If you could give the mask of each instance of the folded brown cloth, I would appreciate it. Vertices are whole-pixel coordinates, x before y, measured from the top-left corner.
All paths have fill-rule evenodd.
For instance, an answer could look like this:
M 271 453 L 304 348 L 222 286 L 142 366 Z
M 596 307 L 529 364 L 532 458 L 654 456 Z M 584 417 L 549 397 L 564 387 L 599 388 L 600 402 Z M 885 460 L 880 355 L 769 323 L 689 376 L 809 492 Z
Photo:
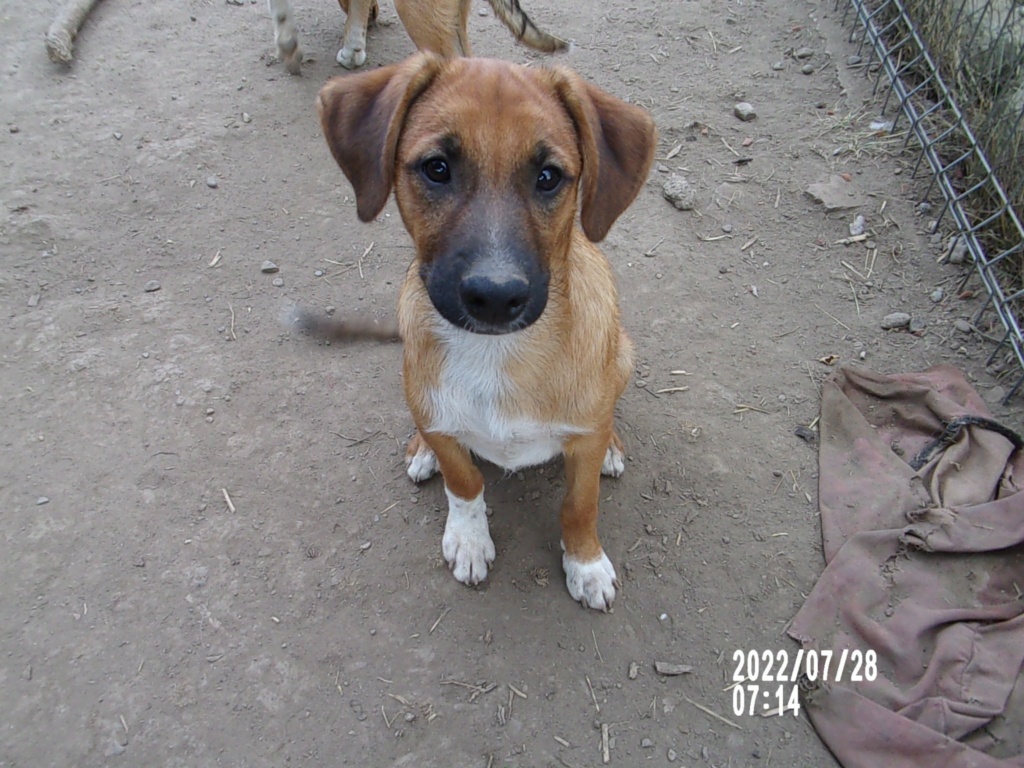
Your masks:
M 787 631 L 806 649 L 877 653 L 878 678 L 852 683 L 849 664 L 842 679 L 809 683 L 803 706 L 818 733 L 844 768 L 1005 768 L 1024 765 L 1024 461 L 1012 424 L 996 425 L 981 398 L 954 367 L 937 366 L 921 373 L 887 376 L 856 367 L 842 367 L 823 386 L 820 424 L 819 497 L 826 568 Z

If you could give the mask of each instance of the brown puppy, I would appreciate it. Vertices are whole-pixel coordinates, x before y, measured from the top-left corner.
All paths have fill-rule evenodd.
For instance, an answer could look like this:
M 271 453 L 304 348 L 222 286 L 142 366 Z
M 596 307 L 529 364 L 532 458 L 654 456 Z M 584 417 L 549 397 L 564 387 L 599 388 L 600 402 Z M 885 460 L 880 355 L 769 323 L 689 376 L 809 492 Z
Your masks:
M 654 122 L 645 111 L 609 95 L 564 69 L 531 69 L 487 59 L 443 59 L 421 53 L 400 64 L 327 82 L 319 95 L 320 120 L 331 151 L 355 189 L 359 219 L 369 222 L 382 210 L 392 189 L 417 252 L 401 290 L 398 314 L 404 349 L 404 388 L 418 432 L 407 447 L 408 475 L 418 483 L 441 469 L 450 506 L 441 549 L 458 580 L 471 585 L 483 581 L 496 554 L 487 523 L 482 476 L 471 459 L 471 452 L 511 471 L 564 455 L 568 489 L 561 509 L 563 565 L 570 594 L 586 606 L 606 611 L 616 594 L 617 576 L 598 539 L 597 524 L 600 475 L 620 476 L 624 468 L 623 447 L 613 429 L 613 409 L 632 371 L 632 346 L 620 324 L 616 289 L 609 264 L 592 242 L 600 241 L 645 183 L 655 148 Z M 580 209 L 582 232 L 574 223 Z
M 395 0 L 396 11 L 414 44 L 422 51 L 430 51 L 446 57 L 472 56 L 466 28 L 471 0 Z M 338 0 L 346 16 L 342 45 L 335 60 L 346 69 L 362 67 L 366 59 L 366 35 L 368 23 L 378 15 L 377 0 Z M 545 52 L 554 52 L 568 47 L 566 42 L 539 29 L 520 7 L 519 0 L 488 0 L 497 17 L 508 27 L 519 41 L 532 48 Z M 291 74 L 299 74 L 302 56 L 290 0 L 268 0 L 268 6 L 275 25 L 275 40 L 280 58 Z

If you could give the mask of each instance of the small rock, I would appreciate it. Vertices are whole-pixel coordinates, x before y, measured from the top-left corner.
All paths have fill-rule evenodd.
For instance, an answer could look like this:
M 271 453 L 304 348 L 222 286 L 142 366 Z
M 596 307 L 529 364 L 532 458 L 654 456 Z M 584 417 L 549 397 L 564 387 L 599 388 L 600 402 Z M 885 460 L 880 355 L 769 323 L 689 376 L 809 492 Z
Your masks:
M 826 181 L 812 184 L 806 189 L 805 194 L 813 200 L 824 205 L 826 211 L 856 208 L 861 207 L 864 203 L 863 199 L 857 191 L 855 186 L 838 174 L 831 174 Z
M 655 671 L 664 676 L 676 676 L 692 672 L 693 666 L 675 663 L 659 661 L 654 661 Z
M 640 745 L 642 749 L 651 749 L 654 747 L 654 743 L 649 737 L 644 737 L 641 741 Z
M 217 176 L 213 175 L 207 177 L 206 182 L 207 186 L 213 189 L 218 188 L 219 184 L 219 180 Z
M 696 192 L 686 178 L 678 174 L 673 174 L 665 183 L 663 187 L 663 196 L 679 210 L 691 210 L 695 207 L 696 199 Z
M 9 132 L 12 134 L 16 134 L 20 132 L 20 127 L 16 125 L 10 125 L 9 128 Z
M 33 674 L 33 669 L 32 665 L 28 665 L 23 672 L 23 679 L 27 681 L 31 681 Z
M 314 271 L 314 276 L 317 277 L 321 277 L 324 275 L 324 271 L 318 269 Z
M 41 298 L 39 294 L 33 294 L 29 297 L 28 302 L 28 307 L 32 308 L 36 307 L 39 303 L 40 299 Z
M 936 289 L 930 294 L 930 298 L 934 303 L 938 303 L 942 301 L 944 297 L 944 289 L 940 287 Z
M 814 50 L 808 47 L 801 47 L 794 52 L 794 57 L 799 60 L 810 58 L 814 56 Z
M 854 54 L 847 57 L 847 66 L 855 66 L 859 65 L 862 61 L 862 57 L 858 55 Z
M 159 281 L 155 280 L 150 280 L 145 284 L 144 289 L 145 292 L 153 292 L 161 290 L 161 285 Z
M 114 131 L 113 133 L 113 137 L 118 141 L 122 139 L 123 135 L 122 133 L 118 131 Z
M 771 64 L 771 69 L 774 71 L 780 71 L 784 69 L 784 62 L 778 61 Z
M 44 496 L 39 496 L 36 501 L 36 504 L 41 506 L 46 504 L 49 503 L 50 499 L 49 498 Z
M 817 433 L 812 429 L 806 425 L 800 424 L 794 430 L 794 434 L 808 443 L 811 444 L 815 443 L 817 438 Z
M 637 679 L 639 671 L 639 665 L 635 662 L 630 662 L 628 670 L 628 677 L 631 681 Z
M 918 213 L 922 215 L 926 215 L 930 213 L 933 209 L 932 204 L 928 201 L 923 201 L 917 205 L 917 209 Z
M 909 333 L 920 334 L 927 328 L 927 321 L 922 318 L 913 317 L 908 326 Z
M 272 285 L 275 287 L 279 287 L 279 288 L 284 286 L 284 282 L 283 278 L 277 277 L 272 281 Z
M 331 316 L 336 312 L 336 308 L 333 306 L 327 306 L 324 310 L 326 315 Z
M 261 266 L 261 272 L 269 274 L 276 273 L 279 271 L 279 267 L 271 260 L 265 260 Z
M 673 763 L 677 761 L 678 756 L 675 750 L 671 748 L 667 750 L 667 757 L 668 761 Z
M 967 242 L 965 237 L 957 237 L 952 241 L 947 259 L 948 263 L 955 265 L 963 264 L 966 259 L 967 253 Z
M 369 541 L 365 542 L 359 546 L 360 551 L 366 551 L 371 548 L 372 544 L 373 543 Z
M 739 102 L 734 107 L 734 115 L 742 121 L 747 122 L 754 120 L 757 116 L 754 108 L 749 102 Z
M 938 220 L 930 220 L 926 226 L 926 231 L 930 234 L 937 232 L 939 223 Z
M 883 330 L 892 330 L 907 327 L 911 321 L 911 317 L 908 313 L 902 312 L 894 312 L 885 316 L 880 323 Z
M 721 227 L 721 232 L 728 234 L 732 233 L 734 230 L 734 226 L 730 224 L 726 224 Z
M 866 218 L 861 214 L 857 214 L 853 221 L 849 226 L 849 231 L 851 236 L 855 237 L 863 234 L 866 227 Z
M 488 16 L 489 14 L 489 10 L 485 7 L 481 7 L 478 11 L 478 15 L 484 17 Z
M 247 112 L 243 112 L 242 115 L 242 119 L 243 123 L 247 123 L 245 124 L 251 123 L 252 119 L 251 115 Z
M 963 319 L 959 319 L 954 322 L 954 328 L 958 331 L 966 334 L 971 333 L 973 329 L 971 323 Z
M 801 73 L 805 75 L 809 75 L 813 74 L 815 70 L 812 64 L 805 64 L 800 69 Z

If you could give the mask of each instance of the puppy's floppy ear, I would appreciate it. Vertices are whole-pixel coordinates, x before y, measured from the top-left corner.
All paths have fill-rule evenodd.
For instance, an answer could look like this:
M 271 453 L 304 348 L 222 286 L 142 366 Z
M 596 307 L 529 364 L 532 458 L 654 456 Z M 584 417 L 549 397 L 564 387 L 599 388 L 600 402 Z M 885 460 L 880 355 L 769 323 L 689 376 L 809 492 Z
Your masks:
M 416 98 L 427 88 L 440 70 L 441 60 L 432 54 L 417 54 L 398 64 L 384 67 L 371 72 L 332 78 L 323 86 L 318 95 L 317 106 L 323 132 L 333 156 L 355 190 L 359 220 L 366 222 L 373 220 L 385 205 L 393 184 L 397 144 L 407 111 Z
M 581 222 L 584 232 L 592 242 L 598 242 L 604 238 L 614 222 L 633 201 L 647 178 L 653 159 L 656 146 L 656 132 L 653 119 L 646 110 L 621 100 L 586 82 L 568 69 L 553 69 L 555 87 L 574 122 L 578 133 L 583 166 L 580 184 L 581 200 Z

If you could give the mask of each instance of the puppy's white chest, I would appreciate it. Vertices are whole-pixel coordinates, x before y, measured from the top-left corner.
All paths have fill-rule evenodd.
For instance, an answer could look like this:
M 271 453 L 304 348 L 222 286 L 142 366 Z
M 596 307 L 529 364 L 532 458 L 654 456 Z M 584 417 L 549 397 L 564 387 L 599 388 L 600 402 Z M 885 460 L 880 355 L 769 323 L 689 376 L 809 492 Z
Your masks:
M 558 423 L 546 423 L 514 414 L 516 399 L 508 373 L 507 366 L 519 340 L 515 336 L 481 336 L 452 328 L 443 335 L 443 342 L 447 347 L 446 361 L 441 373 L 438 386 L 428 394 L 431 410 L 430 430 L 453 436 L 475 454 L 510 471 L 543 463 L 560 454 L 566 441 L 572 436 L 586 433 L 586 429 Z

